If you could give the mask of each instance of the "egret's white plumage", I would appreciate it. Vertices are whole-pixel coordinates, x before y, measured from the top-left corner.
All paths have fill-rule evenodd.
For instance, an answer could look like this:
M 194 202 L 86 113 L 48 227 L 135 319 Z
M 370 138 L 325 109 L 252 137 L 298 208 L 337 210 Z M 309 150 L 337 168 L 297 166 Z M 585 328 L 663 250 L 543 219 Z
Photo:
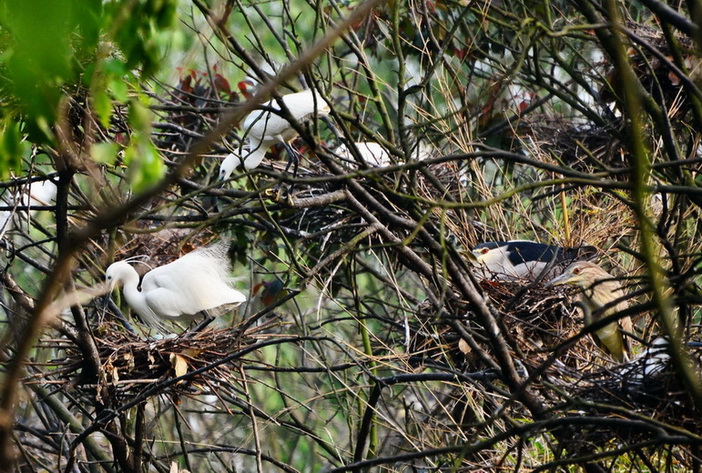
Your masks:
M 357 149 L 360 156 L 369 166 L 378 167 L 388 166 L 388 165 L 392 164 L 389 153 L 378 143 L 370 142 L 356 142 L 352 144 Z M 338 155 L 341 159 L 354 162 L 354 156 L 350 148 L 346 144 L 342 144 L 334 150 L 334 154 Z
M 227 252 L 228 244 L 225 240 L 214 245 L 196 250 L 170 263 L 153 269 L 144 275 L 139 289 L 139 275 L 132 265 L 126 261 L 115 262 L 107 268 L 105 278 L 112 288 L 122 285 L 125 298 L 130 307 L 149 325 L 163 331 L 167 331 L 163 323 L 164 320 L 180 321 L 191 321 L 202 311 L 211 311 L 224 306 L 231 308 L 239 305 L 246 300 L 246 296 L 229 285 L 231 265 Z
M 51 180 L 47 179 L 47 180 L 31 182 L 28 187 L 27 192 L 23 193 L 22 198 L 22 205 L 38 206 L 45 205 L 43 206 L 50 205 L 55 201 L 57 193 L 57 185 Z M 29 201 L 27 201 L 27 194 L 29 197 Z
M 47 179 L 43 181 L 34 181 L 22 187 L 17 195 L 0 199 L 0 204 L 7 206 L 45 206 L 52 205 L 55 201 L 57 190 L 57 185 L 52 181 Z M 11 229 L 13 225 L 12 218 L 14 211 L 8 210 L 0 211 L 0 233 Z
M 351 151 L 354 146 L 360 156 L 369 166 L 376 167 L 383 167 L 393 164 L 390 154 L 384 147 L 377 143 L 373 142 L 354 142 L 351 146 L 343 143 L 334 150 L 334 154 L 347 161 L 355 162 L 354 155 Z M 423 143 L 418 143 L 411 152 L 409 158 L 419 161 L 432 158 L 432 154 L 431 147 Z
M 226 180 L 237 167 L 242 166 L 248 171 L 259 166 L 269 148 L 277 143 L 281 143 L 285 145 L 299 134 L 288 120 L 283 117 L 278 101 L 274 99 L 264 104 L 264 109 L 251 112 L 245 119 L 243 124 L 249 147 L 248 155 L 240 156 L 233 153 L 229 154 L 221 164 L 219 176 L 220 180 Z M 315 115 L 326 116 L 331 112 L 329 106 L 318 92 L 309 89 L 301 92 L 283 95 L 281 98 L 293 119 L 297 122 L 305 121 Z

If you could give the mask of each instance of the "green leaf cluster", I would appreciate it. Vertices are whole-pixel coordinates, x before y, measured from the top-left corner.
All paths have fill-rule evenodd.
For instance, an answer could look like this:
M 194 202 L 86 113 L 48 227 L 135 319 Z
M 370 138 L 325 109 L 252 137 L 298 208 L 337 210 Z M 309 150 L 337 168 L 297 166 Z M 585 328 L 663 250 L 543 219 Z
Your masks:
M 129 168 L 129 175 L 132 186 L 136 192 L 144 190 L 160 180 L 165 172 L 165 167 L 162 159 L 150 136 L 151 131 L 152 115 L 148 108 L 140 100 L 133 100 L 130 105 L 129 112 L 129 122 L 133 130 L 130 142 L 124 153 L 124 162 Z
M 171 40 L 176 17 L 177 0 L 102 1 L 98 0 L 32 0 L 24 1 L 0 0 L 0 132 L 1 164 L 3 177 L 11 171 L 19 171 L 23 154 L 20 145 L 25 141 L 37 145 L 47 144 L 55 148 L 55 130 L 57 122 L 69 116 L 67 97 L 89 97 L 88 102 L 102 127 L 109 129 L 117 103 L 130 104 L 130 90 L 138 90 L 138 80 L 157 71 Z M 129 170 L 137 188 L 142 187 L 163 174 L 163 164 L 148 136 L 149 126 L 130 112 L 130 121 L 137 121 L 137 129 L 129 148 L 125 153 L 125 159 L 136 164 Z M 89 153 L 100 163 L 113 163 L 119 151 L 117 145 L 105 145 Z

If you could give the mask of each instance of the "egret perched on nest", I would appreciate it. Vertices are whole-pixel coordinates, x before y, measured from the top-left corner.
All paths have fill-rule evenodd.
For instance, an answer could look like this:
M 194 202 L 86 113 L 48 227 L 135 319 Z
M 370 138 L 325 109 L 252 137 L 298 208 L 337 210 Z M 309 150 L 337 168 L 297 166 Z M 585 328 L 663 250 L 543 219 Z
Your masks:
M 289 142 L 299 134 L 286 118 L 288 115 L 283 113 L 277 100 L 272 100 L 262 105 L 265 109 L 252 111 L 243 122 L 244 130 L 247 135 L 249 150 L 248 154 L 242 156 L 232 153 L 225 158 L 220 167 L 219 180 L 226 180 L 237 167 L 243 166 L 246 171 L 251 170 L 259 166 L 269 148 L 279 143 L 285 147 L 289 157 L 286 172 L 292 163 L 296 172 L 299 159 L 298 153 L 290 147 Z M 301 92 L 283 95 L 281 98 L 292 119 L 297 122 L 302 122 L 316 116 L 327 116 L 330 112 L 330 108 L 319 93 L 309 89 Z
M 584 323 L 586 327 L 604 318 L 625 310 L 628 306 L 627 301 L 623 299 L 624 293 L 620 284 L 614 277 L 596 264 L 586 261 L 579 261 L 572 264 L 559 276 L 550 281 L 548 285 L 552 286 L 563 285 L 571 285 L 581 288 L 580 299 L 584 306 Z M 628 315 L 595 331 L 595 339 L 599 346 L 619 362 L 628 361 L 629 343 L 623 333 L 632 333 L 632 321 Z M 618 300 L 615 305 L 602 311 L 603 307 Z
M 209 312 L 236 307 L 246 300 L 246 296 L 229 285 L 231 265 L 228 253 L 228 242 L 224 240 L 213 245 L 195 250 L 172 262 L 153 269 L 145 274 L 139 284 L 139 275 L 132 265 L 126 260 L 114 263 L 107 268 L 105 275 L 106 281 L 111 290 L 121 285 L 127 302 L 145 323 L 164 332 L 169 331 L 162 322 L 167 321 L 191 321 L 203 312 L 210 316 Z
M 349 146 L 343 144 L 339 146 L 334 150 L 334 154 L 338 155 L 342 159 L 351 162 L 355 162 L 351 147 L 356 147 L 355 148 L 364 162 L 373 167 L 381 167 L 390 165 L 392 162 L 389 154 L 380 144 L 372 142 L 356 142 Z
M 543 244 L 525 240 L 514 240 L 510 241 L 487 242 L 476 245 L 472 251 L 478 262 L 478 267 L 482 269 L 484 278 L 492 280 L 502 280 L 523 279 L 536 280 L 545 271 L 544 277 L 550 278 L 560 273 L 564 267 L 576 260 L 592 257 L 597 253 L 596 248 L 591 246 L 572 247 L 565 247 Z

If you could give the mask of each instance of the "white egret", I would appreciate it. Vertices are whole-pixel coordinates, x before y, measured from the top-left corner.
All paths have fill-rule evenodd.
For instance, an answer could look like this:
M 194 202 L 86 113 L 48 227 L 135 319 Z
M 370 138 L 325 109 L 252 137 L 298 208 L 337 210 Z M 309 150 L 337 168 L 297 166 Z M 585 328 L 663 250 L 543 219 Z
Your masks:
M 360 156 L 369 166 L 378 167 L 389 166 L 392 162 L 389 154 L 380 144 L 372 142 L 354 142 L 353 146 L 357 149 Z M 350 148 L 346 144 L 342 144 L 334 150 L 334 154 L 338 155 L 341 159 L 352 162 L 355 162 L 353 154 Z
M 625 310 L 628 306 L 627 300 L 623 300 L 624 292 L 619 282 L 615 280 L 613 276 L 596 264 L 588 261 L 577 261 L 569 266 L 562 274 L 549 282 L 548 286 L 569 285 L 579 287 L 582 291 L 580 295 L 580 300 L 584 305 L 584 323 L 586 327 L 604 318 Z M 632 321 L 628 315 L 595 331 L 595 340 L 601 348 L 619 362 L 628 361 L 629 344 L 623 333 L 631 333 L 633 328 Z M 614 306 L 602 311 L 603 307 L 617 300 L 619 301 Z
M 42 181 L 34 181 L 21 187 L 16 195 L 12 195 L 8 197 L 2 197 L 0 200 L 0 205 L 9 207 L 22 206 L 20 207 L 35 206 L 47 206 L 52 205 L 55 201 L 57 190 L 56 184 L 50 178 Z M 5 210 L 0 212 L 0 233 L 10 230 L 13 226 L 12 217 L 15 212 L 14 210 Z
M 369 166 L 376 167 L 383 167 L 393 164 L 390 155 L 386 149 L 378 143 L 372 142 L 354 142 L 350 145 L 342 144 L 332 152 L 344 160 L 351 162 L 355 162 L 352 150 L 354 146 L 360 156 Z M 423 143 L 418 143 L 411 152 L 410 158 L 419 161 L 432 158 L 432 154 L 431 147 Z
M 550 245 L 524 240 L 487 242 L 476 245 L 472 251 L 485 278 L 491 280 L 500 280 L 523 279 L 535 280 L 546 269 L 545 277 L 551 278 L 560 273 L 565 266 L 576 260 L 591 257 L 596 254 L 596 248 L 591 246 L 571 247 L 565 247 Z
M 111 290 L 121 285 L 126 301 L 145 323 L 164 332 L 169 331 L 162 322 L 167 321 L 191 321 L 201 313 L 236 307 L 246 300 L 246 296 L 229 285 L 231 265 L 228 253 L 228 242 L 224 240 L 213 245 L 195 250 L 172 262 L 153 269 L 144 275 L 140 286 L 138 273 L 127 260 L 114 263 L 107 268 L 105 278 Z
M 262 105 L 265 109 L 252 111 L 246 118 L 243 124 L 249 147 L 248 154 L 242 156 L 232 153 L 227 156 L 220 166 L 219 180 L 226 180 L 237 167 L 241 166 L 248 171 L 259 166 L 269 148 L 274 145 L 279 143 L 284 146 L 289 156 L 287 170 L 291 164 L 295 164 L 295 171 L 299 160 L 298 154 L 290 147 L 289 142 L 298 135 L 297 131 L 283 115 L 277 100 L 272 100 Z M 316 115 L 325 116 L 330 113 L 330 108 L 318 92 L 309 89 L 301 92 L 283 95 L 281 98 L 290 115 L 294 121 L 301 122 L 309 119 Z

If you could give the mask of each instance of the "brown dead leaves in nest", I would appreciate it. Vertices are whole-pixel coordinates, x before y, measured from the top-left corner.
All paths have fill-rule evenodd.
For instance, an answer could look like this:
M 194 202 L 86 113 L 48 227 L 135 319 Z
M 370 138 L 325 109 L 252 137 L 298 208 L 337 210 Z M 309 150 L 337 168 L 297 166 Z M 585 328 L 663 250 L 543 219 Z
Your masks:
M 87 365 L 82 351 L 74 344 L 64 342 L 54 347 L 65 351 L 65 356 L 51 361 L 58 368 L 48 374 L 51 383 L 71 385 L 80 391 L 96 392 L 97 398 L 106 403 L 123 402 L 148 391 L 150 396 L 164 393 L 185 394 L 196 394 L 204 389 L 214 390 L 218 384 L 235 382 L 236 367 L 242 360 L 234 355 L 269 336 L 265 332 L 280 324 L 280 321 L 272 321 L 242 332 L 238 327 L 202 330 L 198 332 L 187 332 L 171 338 L 145 339 L 114 326 L 103 327 L 102 332 L 94 338 L 100 361 L 100 366 L 96 377 L 88 380 L 85 374 Z M 58 340 L 44 340 L 44 344 L 49 343 L 54 344 Z M 232 357 L 225 363 L 221 362 L 227 357 Z

